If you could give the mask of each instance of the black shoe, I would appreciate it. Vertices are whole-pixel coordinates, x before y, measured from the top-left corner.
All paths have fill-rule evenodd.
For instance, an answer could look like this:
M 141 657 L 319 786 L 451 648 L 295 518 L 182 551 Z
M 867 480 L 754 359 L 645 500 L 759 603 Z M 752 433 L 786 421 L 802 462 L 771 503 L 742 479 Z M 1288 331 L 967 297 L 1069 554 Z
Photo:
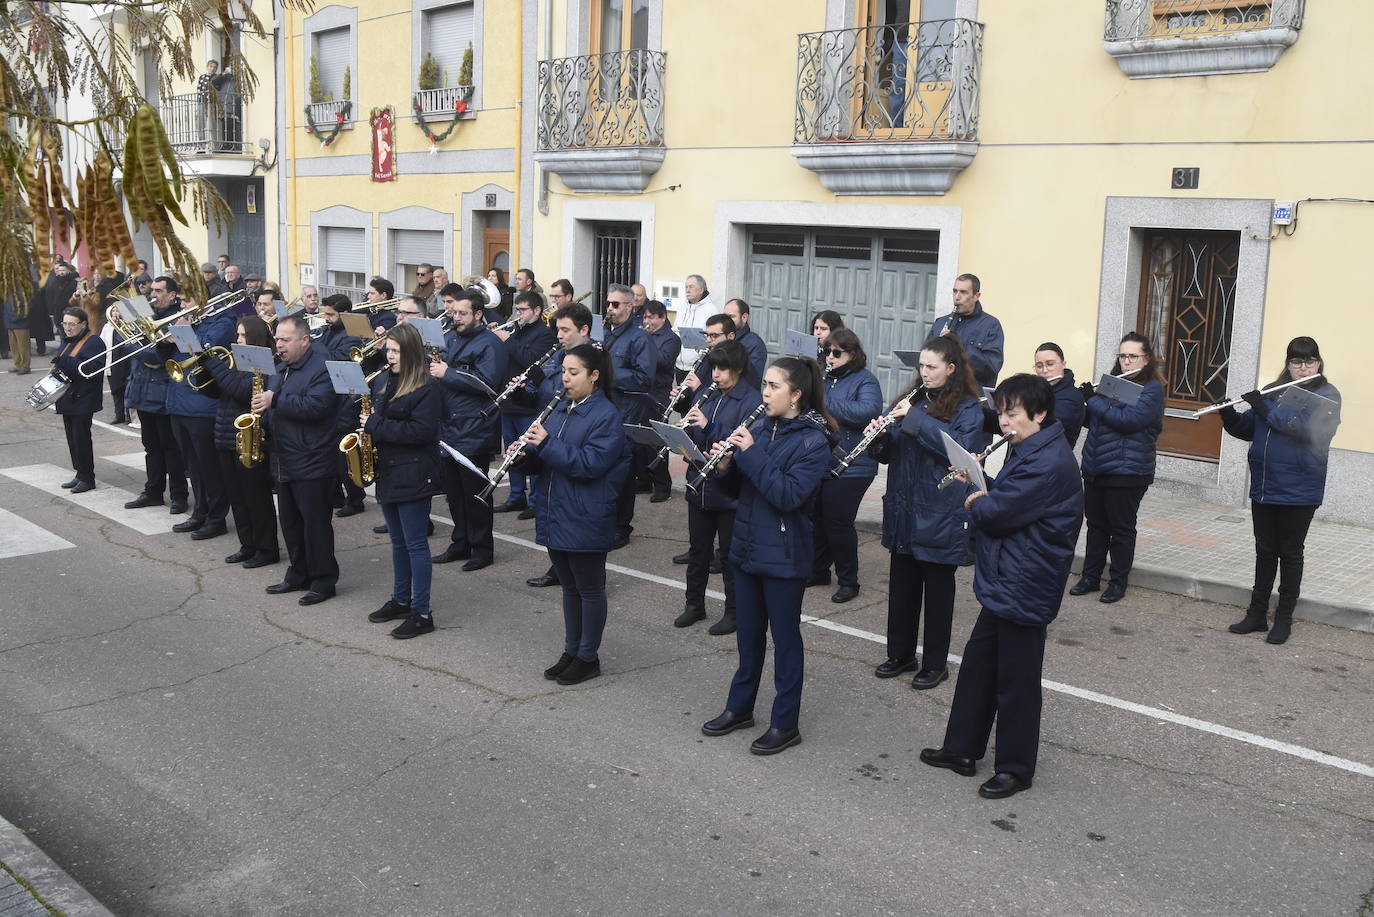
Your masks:
M 561 585 L 556 575 L 546 573 L 535 577 L 527 578 L 526 585 L 533 587 L 547 587 Z
M 843 604 L 852 600 L 858 596 L 860 591 L 858 586 L 842 586 L 832 595 L 831 602 L 837 604 Z
M 530 520 L 535 518 L 535 510 L 531 507 L 523 510 L 518 514 L 517 519 L 520 520 Z
M 1126 586 L 1114 582 L 1110 582 L 1097 601 L 1106 604 L 1115 603 L 1124 597 L 1126 593 Z
M 493 513 L 504 513 L 516 511 L 523 511 L 528 508 L 527 501 L 523 500 L 508 501 L 493 508 Z
M 128 425 L 130 422 L 130 418 L 126 415 L 117 415 L 111 422 L 112 425 Z
M 224 562 L 227 564 L 240 564 L 251 559 L 255 553 L 252 549 L 241 547 L 238 551 L 225 557 Z
M 435 528 L 434 523 L 431 519 L 427 523 L 427 537 L 432 537 L 435 532 Z
M 653 489 L 652 482 L 649 482 L 635 484 L 635 494 L 651 493 Z
M 1256 614 L 1249 611 L 1242 620 L 1228 627 L 1229 632 L 1235 634 L 1247 634 L 1255 632 L 1264 632 L 1269 630 L 1267 619 L 1267 610 Z
M 298 599 L 298 604 L 302 606 L 309 606 L 321 603 L 331 598 L 336 594 L 332 591 L 326 592 L 312 590 L 308 591 Z
M 78 481 L 71 489 L 71 494 L 79 494 L 95 489 L 95 483 L 87 481 Z
M 481 559 L 477 558 L 473 558 L 464 563 L 460 569 L 467 572 L 479 570 L 490 566 L 494 563 L 492 558 L 487 558 Z
M 378 534 L 389 534 L 389 527 L 385 522 L 372 528 L 373 533 Z
M 31 370 L 29 369 L 12 369 L 10 372 L 17 375 L 25 375 L 30 374 Z
M 676 565 L 684 565 L 688 563 L 690 559 L 690 551 L 672 557 L 672 563 Z
M 61 486 L 64 489 L 70 489 L 76 486 L 80 481 L 79 479 L 75 478 L 67 482 L 62 483 Z
M 280 558 L 279 552 L 257 552 L 249 559 L 243 562 L 243 569 L 253 569 L 264 566 L 273 565 L 279 562 Z
M 757 755 L 773 755 L 801 742 L 801 736 L 798 728 L 786 729 L 770 728 L 750 745 L 750 753 Z
M 1091 579 L 1085 576 L 1080 578 L 1076 584 L 1069 589 L 1069 594 L 1073 596 L 1081 596 L 1090 593 L 1100 591 L 1100 583 L 1098 579 Z
M 194 532 L 205 525 L 205 519 L 192 517 L 172 526 L 172 531 L 176 533 L 185 533 Z
M 1282 645 L 1288 640 L 1291 634 L 1291 616 L 1282 617 L 1276 614 L 1274 622 L 1266 637 L 1266 642 L 1273 645 Z
M 372 623 L 383 623 L 398 618 L 409 617 L 413 612 L 409 605 L 401 604 L 389 599 L 383 606 L 367 616 L 367 620 Z
M 711 625 L 708 629 L 708 634 L 715 636 L 727 635 L 735 632 L 737 628 L 736 617 L 735 613 L 727 610 L 719 621 Z
M 949 678 L 948 668 L 943 668 L 938 670 L 922 669 L 914 676 L 911 685 L 914 690 L 931 690 Z
M 630 536 L 627 534 L 622 534 L 616 536 L 610 547 L 612 551 L 620 549 L 628 545 Z
M 554 665 L 544 670 L 543 677 L 548 680 L 556 680 L 568 667 L 577 657 L 565 652 Z
M 739 729 L 753 727 L 755 723 L 752 713 L 738 713 L 727 710 L 720 715 L 704 724 L 701 728 L 702 734 L 714 737 L 723 736 Z
M 225 522 L 221 521 L 206 524 L 191 533 L 191 540 L 205 540 L 227 534 L 228 529 Z
M 718 556 L 713 556 L 708 565 L 708 572 L 711 574 L 720 574 L 722 571 L 722 564 Z
M 132 509 L 154 506 L 161 506 L 165 504 L 163 498 L 159 495 L 141 494 L 133 500 L 125 503 L 123 508 Z
M 822 573 L 814 573 L 806 582 L 806 587 L 830 585 L 832 581 L 829 571 Z
M 1008 773 L 997 773 L 979 787 L 978 793 L 981 797 L 989 799 L 1000 799 L 1009 797 L 1030 788 L 1032 782 Z
M 431 616 L 422 616 L 413 612 L 403 622 L 391 631 L 390 635 L 396 639 L 410 639 L 425 634 L 433 632 L 435 627 Z
M 576 657 L 556 678 L 557 684 L 566 686 L 578 684 L 601 675 L 599 660 L 588 662 Z
M 881 679 L 893 678 L 917 668 L 917 662 L 914 658 L 900 659 L 889 658 L 876 667 L 874 674 Z
M 650 499 L 650 502 L 655 504 L 665 502 L 671 499 L 671 491 L 658 491 L 653 493 Z
M 306 590 L 304 584 L 293 584 L 284 580 L 280 582 L 265 587 L 265 593 L 274 595 Z
M 674 627 L 679 628 L 684 628 L 693 624 L 706 618 L 706 613 L 704 609 L 700 607 L 691 605 L 687 605 L 682 612 L 673 622 Z
M 465 561 L 471 559 L 471 551 L 463 551 L 451 546 L 443 552 L 432 556 L 432 563 L 439 564 L 444 564 L 461 560 Z
M 976 764 L 971 758 L 955 755 L 940 748 L 923 748 L 919 755 L 920 760 L 924 763 L 933 767 L 949 769 L 962 776 L 974 776 L 976 772 Z
M 172 498 L 169 508 L 169 513 L 174 515 L 188 513 L 188 500 L 185 498 Z
M 364 511 L 364 506 L 357 504 L 349 504 L 335 511 L 336 518 L 344 518 L 359 514 Z

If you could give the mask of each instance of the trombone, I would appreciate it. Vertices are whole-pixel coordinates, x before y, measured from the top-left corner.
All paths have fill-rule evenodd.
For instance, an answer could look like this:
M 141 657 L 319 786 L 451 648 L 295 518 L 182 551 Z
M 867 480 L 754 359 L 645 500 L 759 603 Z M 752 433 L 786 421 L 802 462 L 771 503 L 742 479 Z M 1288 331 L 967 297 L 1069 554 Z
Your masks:
M 139 318 L 128 321 L 118 320 L 115 326 L 125 338 L 124 345 L 136 344 L 139 340 L 146 339 L 140 346 L 104 363 L 109 353 L 103 352 L 91 357 L 79 364 L 78 369 L 83 378 L 90 379 L 111 367 L 134 357 L 165 340 L 168 335 L 164 328 L 201 310 L 201 306 L 192 306 L 161 319 Z
M 397 297 L 375 303 L 362 302 L 353 305 L 350 311 L 359 312 L 367 312 L 376 313 L 382 311 L 394 310 L 398 308 L 402 301 L 409 297 Z

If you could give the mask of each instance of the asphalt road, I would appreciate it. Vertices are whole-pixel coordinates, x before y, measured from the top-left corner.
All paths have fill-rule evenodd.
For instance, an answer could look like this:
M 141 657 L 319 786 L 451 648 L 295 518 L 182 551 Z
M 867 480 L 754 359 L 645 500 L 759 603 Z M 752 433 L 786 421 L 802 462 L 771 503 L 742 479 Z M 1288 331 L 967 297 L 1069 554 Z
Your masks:
M 0 500 L 8 542 L 54 548 L 0 560 L 0 810 L 118 915 L 552 914 L 922 914 L 1374 915 L 1374 636 L 1303 623 L 1284 648 L 1225 633 L 1238 610 L 1138 590 L 1114 608 L 1071 598 L 1050 633 L 1045 678 L 1071 689 L 1046 691 L 1040 770 L 1033 790 L 1003 802 L 978 799 L 975 780 L 921 766 L 917 751 L 940 742 L 954 682 L 927 693 L 872 677 L 885 627 L 886 556 L 873 534 L 864 537 L 862 598 L 834 607 L 825 588 L 808 591 L 806 612 L 845 629 L 808 624 L 802 744 L 772 759 L 746 753 L 755 731 L 705 740 L 698 726 L 721 710 L 734 659 L 733 639 L 673 629 L 682 589 L 647 577 L 682 578 L 667 558 L 685 548 L 682 503 L 640 504 L 635 538 L 611 561 L 639 574 L 613 573 L 601 679 L 563 689 L 540 676 L 561 650 L 560 594 L 523 585 L 546 565 L 539 551 L 503 540 L 494 566 L 474 574 L 436 567 L 436 634 L 402 643 L 364 620 L 389 590 L 389 551 L 376 509 L 336 524 L 343 575 L 338 598 L 309 609 L 262 591 L 284 568 L 245 571 L 222 563 L 235 541 L 140 531 L 5 473 L 33 465 L 68 466 L 59 418 L 24 409 L 21 394 L 36 377 L 0 376 Z M 139 451 L 137 439 L 96 428 L 98 488 L 139 489 L 142 472 L 110 459 Z M 966 571 L 960 573 L 954 652 L 959 652 L 977 611 Z M 532 540 L 533 526 L 498 516 L 498 532 Z M 766 682 L 759 704 L 762 731 L 772 690 Z

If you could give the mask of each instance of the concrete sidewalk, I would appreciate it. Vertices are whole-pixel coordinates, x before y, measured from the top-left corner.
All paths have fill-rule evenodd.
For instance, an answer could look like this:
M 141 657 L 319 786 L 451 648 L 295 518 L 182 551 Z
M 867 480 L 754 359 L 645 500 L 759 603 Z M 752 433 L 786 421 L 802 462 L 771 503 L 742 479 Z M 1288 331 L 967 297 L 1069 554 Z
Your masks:
M 8 917 L 24 915 L 65 915 L 69 917 L 112 917 L 111 912 L 98 902 L 12 824 L 0 817 L 0 913 Z

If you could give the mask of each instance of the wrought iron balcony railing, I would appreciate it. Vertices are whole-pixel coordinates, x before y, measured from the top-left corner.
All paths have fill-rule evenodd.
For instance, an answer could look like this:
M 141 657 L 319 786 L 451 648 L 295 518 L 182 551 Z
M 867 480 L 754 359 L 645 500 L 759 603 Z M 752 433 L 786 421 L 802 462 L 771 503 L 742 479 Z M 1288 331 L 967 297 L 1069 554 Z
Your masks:
M 948 19 L 800 34 L 798 41 L 798 75 L 794 143 L 898 141 L 977 141 L 980 73 L 984 25 L 967 19 Z
M 1304 10 L 1304 0 L 1106 0 L 1105 41 L 1175 38 L 1244 32 L 1272 28 L 1300 29 Z
M 195 93 L 167 97 L 160 102 L 159 110 L 170 141 L 177 152 L 184 154 L 243 154 L 249 152 L 244 141 L 242 102 L 236 93 Z
M 625 147 L 659 147 L 664 143 L 664 80 L 667 60 L 664 52 L 636 49 L 632 50 L 540 61 L 537 141 L 540 152 Z

